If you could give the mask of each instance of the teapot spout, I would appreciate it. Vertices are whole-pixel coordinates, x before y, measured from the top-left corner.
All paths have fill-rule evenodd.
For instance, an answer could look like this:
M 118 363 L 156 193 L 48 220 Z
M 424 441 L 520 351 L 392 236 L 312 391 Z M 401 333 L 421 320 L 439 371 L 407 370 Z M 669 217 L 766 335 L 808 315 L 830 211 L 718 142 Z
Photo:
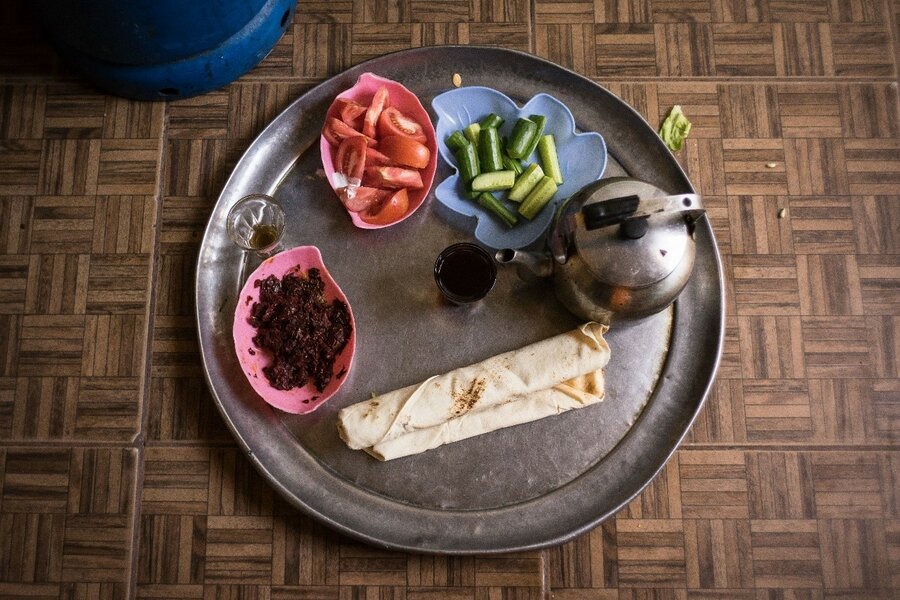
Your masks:
M 533 281 L 551 276 L 553 270 L 552 259 L 548 256 L 531 252 L 527 252 L 511 249 L 501 249 L 495 254 L 495 258 L 499 264 L 515 264 L 517 275 L 522 279 L 526 281 Z

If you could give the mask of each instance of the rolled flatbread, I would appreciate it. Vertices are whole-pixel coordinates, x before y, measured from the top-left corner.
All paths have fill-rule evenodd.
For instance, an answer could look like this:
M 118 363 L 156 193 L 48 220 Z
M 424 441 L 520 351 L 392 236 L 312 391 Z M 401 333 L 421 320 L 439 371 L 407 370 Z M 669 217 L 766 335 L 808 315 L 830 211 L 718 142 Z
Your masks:
M 448 444 L 507 427 L 523 424 L 600 402 L 604 397 L 604 378 L 602 369 L 559 384 L 549 389 L 539 391 L 529 395 L 511 397 L 501 404 L 469 412 L 433 427 L 417 430 L 380 442 L 364 450 L 377 459 L 385 461 L 416 454 Z
M 340 437 L 353 449 L 372 449 L 375 456 L 402 456 L 404 442 L 387 445 L 390 440 L 421 431 L 409 447 L 434 447 L 435 440 L 445 439 L 455 441 L 511 425 L 527 422 L 571 408 L 571 390 L 578 390 L 569 381 L 600 370 L 608 363 L 610 351 L 603 337 L 607 326 L 592 321 L 576 329 L 450 372 L 342 409 L 337 417 Z M 568 384 L 565 389 L 554 389 L 564 382 Z M 452 425 L 440 428 L 453 420 L 457 421 Z M 522 409 L 509 408 L 510 403 Z M 483 412 L 504 405 L 501 409 Z

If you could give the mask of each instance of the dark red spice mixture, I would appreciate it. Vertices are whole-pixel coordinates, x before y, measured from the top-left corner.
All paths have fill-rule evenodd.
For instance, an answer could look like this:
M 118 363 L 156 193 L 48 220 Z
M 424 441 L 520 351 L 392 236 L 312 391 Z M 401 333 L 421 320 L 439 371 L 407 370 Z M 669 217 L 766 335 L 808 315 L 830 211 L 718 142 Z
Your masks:
M 257 346 L 269 352 L 273 358 L 272 364 L 262 370 L 270 383 L 275 389 L 284 390 L 305 386 L 310 379 L 318 391 L 322 392 L 331 379 L 335 360 L 349 340 L 352 330 L 349 311 L 345 303 L 336 299 L 329 303 L 324 296 L 324 285 L 318 269 L 312 268 L 304 278 L 291 273 L 279 279 L 273 275 L 254 283 L 260 290 L 259 301 L 252 306 L 248 322 L 258 330 L 253 340 Z

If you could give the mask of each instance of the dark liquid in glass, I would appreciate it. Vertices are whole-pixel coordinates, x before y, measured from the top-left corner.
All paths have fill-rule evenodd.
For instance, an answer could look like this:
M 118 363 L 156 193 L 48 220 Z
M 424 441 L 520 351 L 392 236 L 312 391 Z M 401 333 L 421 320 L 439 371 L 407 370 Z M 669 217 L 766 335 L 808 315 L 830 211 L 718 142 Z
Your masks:
M 473 244 L 463 243 L 451 246 L 444 250 L 438 258 L 435 265 L 435 278 L 441 290 L 450 301 L 460 303 L 471 302 L 483 298 L 492 288 L 496 279 L 496 266 L 492 257 L 483 249 Z

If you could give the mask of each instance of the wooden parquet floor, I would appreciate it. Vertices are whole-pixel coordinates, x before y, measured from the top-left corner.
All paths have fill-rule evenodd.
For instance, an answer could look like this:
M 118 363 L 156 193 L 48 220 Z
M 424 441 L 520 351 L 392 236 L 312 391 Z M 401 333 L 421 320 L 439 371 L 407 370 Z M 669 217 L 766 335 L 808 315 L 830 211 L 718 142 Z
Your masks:
M 261 65 L 234 84 L 201 97 L 170 103 L 140 103 L 99 94 L 70 74 L 34 28 L 18 1 L 0 3 L 0 318 L 0 597 L 25 599 L 382 600 L 523 600 L 552 596 L 560 600 L 890 599 L 900 597 L 900 112 L 897 107 L 900 0 L 344 0 L 300 3 L 290 31 Z M 381 551 L 343 538 L 296 513 L 263 482 L 234 444 L 209 397 L 201 374 L 193 325 L 192 272 L 201 231 L 226 176 L 254 135 L 299 93 L 344 68 L 391 50 L 443 43 L 499 45 L 544 56 L 606 85 L 656 125 L 672 104 L 680 103 L 695 125 L 680 159 L 706 200 L 724 261 L 727 292 L 726 345 L 715 389 L 682 448 L 644 492 L 604 525 L 559 548 L 506 556 L 446 558 Z

